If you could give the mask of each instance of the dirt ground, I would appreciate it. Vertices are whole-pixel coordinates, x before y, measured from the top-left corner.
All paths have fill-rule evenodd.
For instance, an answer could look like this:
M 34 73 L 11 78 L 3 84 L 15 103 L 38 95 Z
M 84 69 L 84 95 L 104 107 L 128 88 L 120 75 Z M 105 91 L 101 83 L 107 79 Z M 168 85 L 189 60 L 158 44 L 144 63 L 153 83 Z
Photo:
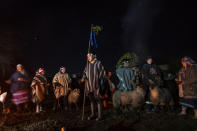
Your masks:
M 60 131 L 62 127 L 67 131 L 79 131 L 77 130 L 84 131 L 112 131 L 110 130 L 117 131 L 156 131 L 197 131 L 197 120 L 194 119 L 192 111 L 189 111 L 188 116 L 179 116 L 177 111 L 161 111 L 157 113 L 146 113 L 142 111 L 131 111 L 119 114 L 115 113 L 112 109 L 105 109 L 103 115 L 104 113 L 104 120 L 97 122 L 95 120 L 87 121 L 88 120 L 81 121 L 81 111 L 58 111 L 54 112 L 50 111 L 39 113 L 41 114 L 31 113 L 23 113 L 19 114 L 15 113 L 12 113 L 6 116 L 2 115 L 0 117 L 0 131 L 6 130 L 7 131 L 44 131 L 42 130 L 49 131 Z M 86 107 L 85 117 L 89 116 L 89 107 Z

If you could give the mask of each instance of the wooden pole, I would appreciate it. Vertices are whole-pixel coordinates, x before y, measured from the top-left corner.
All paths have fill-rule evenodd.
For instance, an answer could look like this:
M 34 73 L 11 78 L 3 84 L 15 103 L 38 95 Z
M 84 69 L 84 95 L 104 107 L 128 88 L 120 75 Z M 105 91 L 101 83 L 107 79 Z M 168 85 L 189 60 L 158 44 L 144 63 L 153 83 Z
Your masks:
M 86 88 L 88 88 L 86 87 L 88 83 L 87 83 L 89 81 L 85 80 L 84 98 L 83 98 L 82 120 L 84 120 L 84 114 L 85 114 L 85 98 L 86 98 Z M 89 39 L 88 53 L 90 52 L 91 46 L 90 44 L 91 44 L 91 40 Z M 88 69 L 88 59 L 87 59 L 87 63 L 86 63 L 86 71 Z M 91 32 L 90 35 L 92 34 L 93 25 L 91 25 Z M 91 36 L 90 36 L 91 37 Z

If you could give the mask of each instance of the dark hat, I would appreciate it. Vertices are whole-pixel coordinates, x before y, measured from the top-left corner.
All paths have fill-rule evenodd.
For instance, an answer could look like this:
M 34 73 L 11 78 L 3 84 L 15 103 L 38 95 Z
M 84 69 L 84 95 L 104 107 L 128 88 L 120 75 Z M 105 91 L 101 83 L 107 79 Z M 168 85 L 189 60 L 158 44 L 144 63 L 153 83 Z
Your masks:
M 66 69 L 63 65 L 62 67 L 61 65 L 60 70 L 65 69 Z
M 146 60 L 145 58 L 146 62 L 148 59 L 152 59 L 152 56 L 146 56 Z
M 96 55 L 96 53 L 95 49 L 91 48 L 88 53 L 95 55 Z

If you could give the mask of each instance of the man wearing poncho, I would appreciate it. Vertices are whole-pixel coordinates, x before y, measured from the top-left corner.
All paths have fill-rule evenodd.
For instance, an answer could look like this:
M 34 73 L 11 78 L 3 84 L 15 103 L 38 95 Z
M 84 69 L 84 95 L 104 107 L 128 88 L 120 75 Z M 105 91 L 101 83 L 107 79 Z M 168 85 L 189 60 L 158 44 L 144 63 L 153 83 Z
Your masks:
M 60 102 L 62 102 L 65 109 L 66 111 L 68 108 L 68 97 L 69 91 L 72 89 L 69 87 L 71 83 L 71 79 L 69 75 L 68 74 L 67 72 L 66 74 L 66 69 L 65 67 L 61 67 L 59 72 L 55 75 L 52 82 L 53 82 L 54 92 L 54 93 L 56 97 L 56 102 L 55 102 L 53 110 L 55 110 L 57 108 L 58 102 L 62 101 Z
M 43 68 L 40 68 L 33 79 L 32 84 L 31 82 L 32 94 L 32 100 L 36 105 L 36 113 L 38 113 L 43 110 L 42 109 L 43 102 L 46 98 L 47 94 L 48 96 L 47 84 L 47 80 L 45 76 L 44 77 L 45 73 L 45 72 Z
M 82 81 L 84 81 L 84 79 L 88 80 L 86 82 L 86 93 L 89 97 L 91 105 L 91 114 L 88 118 L 89 121 L 95 117 L 94 110 L 94 104 L 96 101 L 98 108 L 98 117 L 95 119 L 98 121 L 102 119 L 102 102 L 100 98 L 100 97 L 103 92 L 104 88 L 103 89 L 104 77 L 104 68 L 99 60 L 97 60 L 95 55 L 91 53 L 88 53 L 87 58 L 88 56 L 88 63 L 85 69 L 84 74 Z

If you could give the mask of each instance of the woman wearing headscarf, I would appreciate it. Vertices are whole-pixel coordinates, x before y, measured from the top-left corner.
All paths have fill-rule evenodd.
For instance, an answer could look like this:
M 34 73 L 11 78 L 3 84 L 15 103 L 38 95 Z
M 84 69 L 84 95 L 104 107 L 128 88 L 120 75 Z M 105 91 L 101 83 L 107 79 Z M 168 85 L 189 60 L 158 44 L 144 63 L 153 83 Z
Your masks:
M 43 102 L 46 98 L 47 94 L 48 96 L 47 84 L 47 80 L 45 76 L 45 70 L 42 68 L 40 68 L 33 79 L 32 84 L 31 82 L 32 94 L 32 100 L 36 105 L 36 113 L 40 113 L 38 112 L 42 111 Z
M 21 105 L 25 105 L 26 108 L 27 106 L 27 104 L 26 104 L 24 104 L 28 102 L 29 98 L 28 87 L 29 78 L 28 75 L 21 64 L 19 64 L 16 66 L 17 70 L 10 78 L 10 79 L 6 81 L 6 83 L 11 85 L 11 91 L 10 89 L 12 96 L 12 101 L 17 107 L 17 111 L 18 113 L 21 109 Z
M 183 67 L 182 68 L 179 72 L 179 80 L 178 80 L 180 84 L 179 85 L 179 91 L 180 103 L 182 107 L 181 115 L 185 115 L 186 113 L 187 108 L 192 108 L 194 112 L 195 116 L 196 119 L 197 117 L 197 65 L 195 61 L 194 61 L 189 57 L 183 57 L 181 61 Z

